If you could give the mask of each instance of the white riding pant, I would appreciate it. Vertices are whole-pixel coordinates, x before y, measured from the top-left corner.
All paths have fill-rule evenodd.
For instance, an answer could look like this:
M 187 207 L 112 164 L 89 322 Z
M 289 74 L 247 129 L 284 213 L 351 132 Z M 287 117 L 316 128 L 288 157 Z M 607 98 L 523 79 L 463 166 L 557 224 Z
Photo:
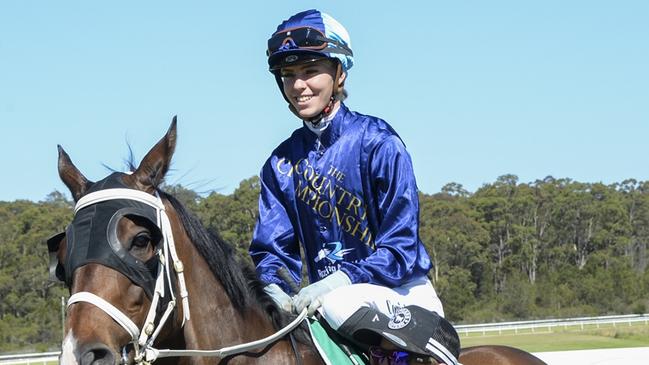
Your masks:
M 416 305 L 425 309 L 436 312 L 443 318 L 444 314 L 442 304 L 430 280 L 426 277 L 421 277 L 399 287 L 392 288 L 371 284 L 354 284 L 337 288 L 324 296 L 322 305 L 318 310 L 332 328 L 336 330 L 361 307 L 371 307 L 391 318 L 395 309 L 410 305 Z

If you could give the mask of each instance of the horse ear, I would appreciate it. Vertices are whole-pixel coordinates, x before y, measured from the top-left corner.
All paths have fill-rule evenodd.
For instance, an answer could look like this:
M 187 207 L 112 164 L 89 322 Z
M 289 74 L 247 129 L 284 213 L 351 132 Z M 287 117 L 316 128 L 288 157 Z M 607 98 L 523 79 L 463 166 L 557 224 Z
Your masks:
M 171 124 L 166 134 L 144 157 L 136 171 L 130 176 L 142 191 L 153 192 L 158 185 L 162 182 L 169 168 L 172 157 L 175 149 L 177 134 L 176 130 L 177 118 L 178 117 L 174 116 Z
M 58 171 L 61 179 L 70 191 L 75 202 L 79 200 L 84 194 L 91 183 L 76 167 L 72 162 L 69 156 L 60 145 L 57 145 L 58 151 Z

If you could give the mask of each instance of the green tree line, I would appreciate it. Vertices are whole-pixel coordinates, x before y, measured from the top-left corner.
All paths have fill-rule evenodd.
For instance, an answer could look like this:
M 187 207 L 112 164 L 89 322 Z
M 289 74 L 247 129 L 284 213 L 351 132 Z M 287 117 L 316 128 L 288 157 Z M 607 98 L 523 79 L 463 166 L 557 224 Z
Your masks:
M 586 183 L 549 177 L 529 183 L 520 183 L 515 175 L 505 175 L 471 193 L 457 183 L 448 183 L 435 195 L 420 193 L 420 235 L 434 264 L 429 275 L 443 301 L 447 317 L 455 323 L 471 323 L 509 320 L 631 313 L 644 313 L 649 303 L 649 183 L 630 179 L 616 184 Z M 56 348 L 61 342 L 61 296 L 68 296 L 66 288 L 48 281 L 48 256 L 44 241 L 50 235 L 63 229 L 72 217 L 72 204 L 62 193 L 54 192 L 41 202 L 19 201 L 0 203 L 0 352 L 36 349 Z M 206 226 L 217 231 L 245 258 L 257 215 L 257 199 L 260 187 L 258 177 L 243 180 L 232 194 L 213 193 L 203 196 L 180 185 L 166 186 L 165 190 L 173 194 L 200 218 Z

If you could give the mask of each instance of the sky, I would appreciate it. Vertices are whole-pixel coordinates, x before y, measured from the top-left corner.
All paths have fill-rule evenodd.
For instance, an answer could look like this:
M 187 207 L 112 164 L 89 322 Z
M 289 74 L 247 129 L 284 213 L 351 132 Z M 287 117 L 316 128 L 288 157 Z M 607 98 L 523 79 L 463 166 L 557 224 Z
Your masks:
M 215 192 L 230 195 L 242 180 L 257 175 L 268 155 L 302 123 L 289 111 L 266 65 L 266 41 L 281 21 L 302 10 L 315 8 L 334 16 L 350 33 L 355 62 L 346 83 L 350 96 L 345 103 L 350 109 L 383 118 L 397 130 L 411 154 L 419 189 L 431 195 L 452 181 L 472 192 L 506 174 L 516 174 L 523 183 L 551 176 L 585 182 L 615 183 L 630 178 L 649 181 L 649 2 L 643 0 L 451 1 L 161 1 L 61 1 L 3 0 L 0 4 L 0 138 L 0 202 L 21 199 L 40 201 L 55 190 L 70 194 L 57 177 L 57 144 L 61 145 L 88 179 L 96 181 L 110 173 L 106 166 L 122 170 L 130 145 L 138 162 L 165 133 L 174 115 L 178 116 L 178 143 L 167 183 L 180 184 L 204 194 Z

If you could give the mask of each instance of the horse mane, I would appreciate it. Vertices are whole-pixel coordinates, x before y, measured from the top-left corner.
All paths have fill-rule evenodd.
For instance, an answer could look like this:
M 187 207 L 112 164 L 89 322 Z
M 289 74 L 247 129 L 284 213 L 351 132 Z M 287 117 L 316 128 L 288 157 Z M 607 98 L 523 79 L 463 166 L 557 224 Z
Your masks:
M 176 198 L 158 188 L 158 193 L 164 198 L 168 200 L 176 211 L 186 232 L 196 248 L 206 261 L 213 274 L 221 283 L 236 310 L 243 314 L 246 308 L 253 306 L 259 306 L 268 314 L 274 327 L 280 329 L 296 317 L 280 309 L 272 299 L 263 289 L 265 285 L 258 277 L 254 269 L 249 263 L 243 262 L 236 254 L 232 246 L 222 239 L 218 233 L 212 230 L 208 230 L 195 215 L 188 211 Z

